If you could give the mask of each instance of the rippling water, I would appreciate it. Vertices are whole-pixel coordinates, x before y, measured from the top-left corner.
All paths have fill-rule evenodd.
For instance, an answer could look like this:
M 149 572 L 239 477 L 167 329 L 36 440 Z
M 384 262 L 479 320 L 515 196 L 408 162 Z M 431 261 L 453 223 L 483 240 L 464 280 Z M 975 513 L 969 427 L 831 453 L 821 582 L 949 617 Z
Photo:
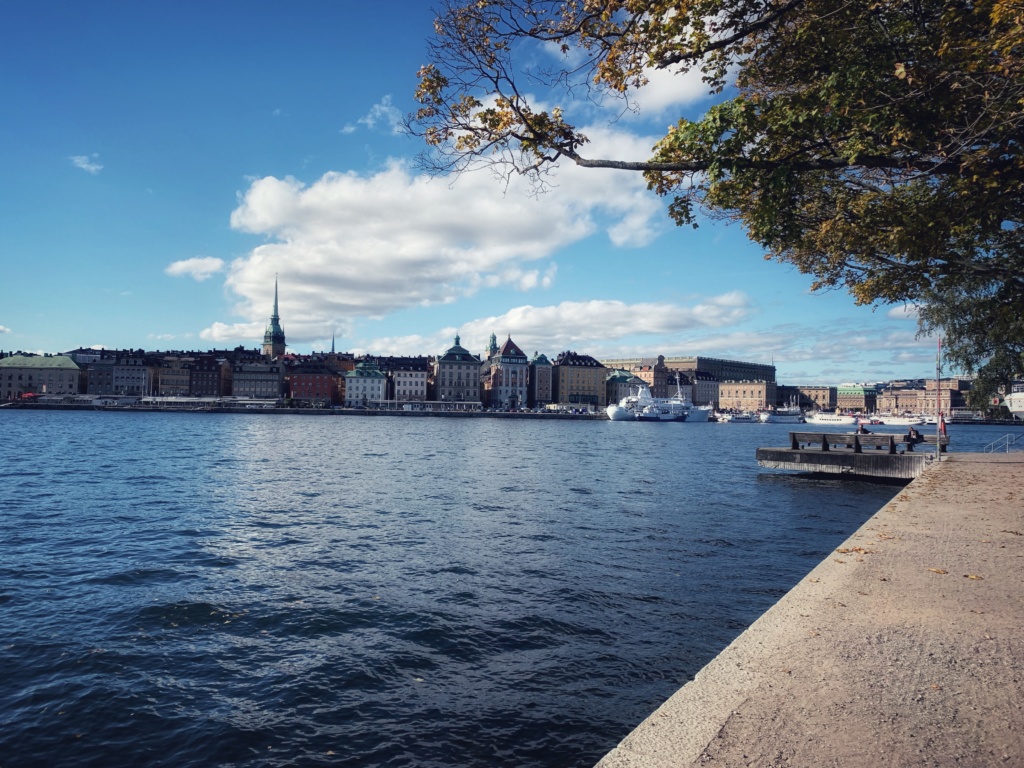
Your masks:
M 0 414 L 4 498 L 0 520 L 0 766 L 285 766 L 590 766 L 894 494 L 892 486 L 802 478 L 759 470 L 752 456 L 757 445 L 784 444 L 787 425 L 648 424 L 204 414 L 17 412 Z

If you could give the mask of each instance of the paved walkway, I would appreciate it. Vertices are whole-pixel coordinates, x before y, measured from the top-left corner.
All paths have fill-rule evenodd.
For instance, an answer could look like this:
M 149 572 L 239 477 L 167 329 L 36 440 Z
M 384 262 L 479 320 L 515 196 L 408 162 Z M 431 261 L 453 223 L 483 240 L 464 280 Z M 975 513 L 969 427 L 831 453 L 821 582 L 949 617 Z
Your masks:
M 1024 453 L 1008 454 L 952 454 L 907 487 L 625 739 L 599 763 L 600 768 L 676 768 L 688 766 L 749 766 L 768 767 L 1024 766 Z

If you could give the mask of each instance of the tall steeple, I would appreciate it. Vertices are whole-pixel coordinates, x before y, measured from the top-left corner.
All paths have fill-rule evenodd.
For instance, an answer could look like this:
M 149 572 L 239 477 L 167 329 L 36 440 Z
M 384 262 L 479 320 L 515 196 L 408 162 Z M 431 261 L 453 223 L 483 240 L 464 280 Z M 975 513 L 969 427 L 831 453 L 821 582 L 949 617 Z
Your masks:
M 275 273 L 275 284 L 273 312 L 265 332 L 262 351 L 264 356 L 270 358 L 276 358 L 284 355 L 286 349 L 285 334 L 281 326 L 278 308 L 278 283 L 277 276 Z

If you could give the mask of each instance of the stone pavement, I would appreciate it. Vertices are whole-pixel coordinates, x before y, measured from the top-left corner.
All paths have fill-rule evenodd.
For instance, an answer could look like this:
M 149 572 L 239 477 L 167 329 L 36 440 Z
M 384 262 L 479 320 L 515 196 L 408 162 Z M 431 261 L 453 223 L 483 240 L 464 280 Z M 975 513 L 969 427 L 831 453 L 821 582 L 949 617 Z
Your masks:
M 1024 766 L 1024 453 L 1001 454 L 950 454 L 903 490 L 785 596 L 600 761 L 599 768 L 676 768 L 688 766 L 828 767 L 979 766 Z

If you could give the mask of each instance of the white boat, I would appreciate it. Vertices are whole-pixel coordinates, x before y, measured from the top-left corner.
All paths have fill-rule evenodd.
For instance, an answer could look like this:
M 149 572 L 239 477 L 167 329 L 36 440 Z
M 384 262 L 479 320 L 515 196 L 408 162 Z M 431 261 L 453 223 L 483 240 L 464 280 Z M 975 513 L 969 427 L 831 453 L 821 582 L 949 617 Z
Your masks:
M 613 421 L 638 420 L 645 421 L 687 421 L 687 412 L 681 399 L 671 398 L 656 398 L 652 397 L 649 387 L 644 384 L 637 387 L 636 393 L 631 392 L 627 397 L 621 399 L 617 405 L 610 405 L 606 409 L 609 419 Z
M 617 404 L 607 405 L 606 412 L 610 421 L 630 421 L 635 420 L 635 415 L 632 409 Z
M 676 395 L 666 401 L 674 404 L 678 404 L 681 408 L 685 415 L 685 421 L 690 422 L 706 422 L 713 411 L 713 406 L 696 406 L 689 398 L 684 396 L 682 392 L 681 385 L 677 378 L 677 390 Z
M 738 413 L 719 413 L 717 416 L 719 422 L 738 423 L 761 423 L 756 413 L 749 412 L 742 412 Z
M 853 425 L 857 423 L 857 417 L 846 415 L 819 411 L 816 413 L 806 415 L 805 422 L 809 424 L 822 425 Z
M 925 424 L 925 417 L 918 415 L 895 416 L 891 415 L 878 415 L 876 418 L 879 424 L 891 426 L 916 426 Z
M 804 414 L 801 408 L 795 405 L 779 408 L 769 411 L 762 411 L 759 415 L 760 421 L 764 423 L 802 423 L 806 420 Z
M 690 403 L 684 407 L 687 414 L 686 422 L 707 422 L 713 411 L 713 406 L 697 406 Z
M 1004 399 L 1004 404 L 1009 410 L 1012 416 L 1024 421 L 1024 384 L 1014 384 L 1011 393 L 1006 395 Z

